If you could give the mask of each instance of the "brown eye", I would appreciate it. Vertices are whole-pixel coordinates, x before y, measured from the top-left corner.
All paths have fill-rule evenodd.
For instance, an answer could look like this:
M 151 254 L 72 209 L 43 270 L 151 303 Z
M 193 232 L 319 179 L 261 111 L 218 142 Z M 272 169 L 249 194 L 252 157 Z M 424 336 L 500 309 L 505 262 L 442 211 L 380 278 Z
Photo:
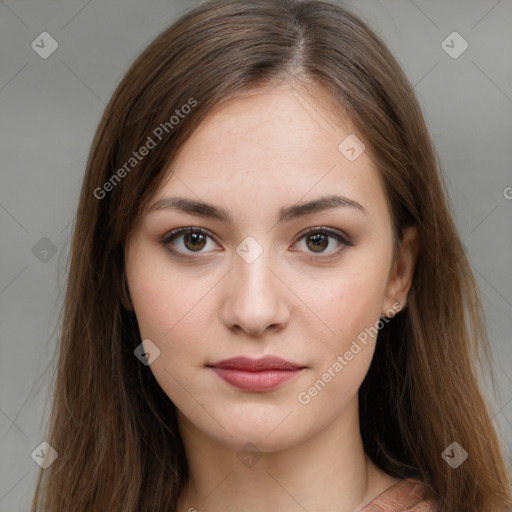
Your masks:
M 163 246 L 167 248 L 172 252 L 186 257 L 193 253 L 201 254 L 210 252 L 218 247 L 211 236 L 208 232 L 200 228 L 186 227 L 188 228 L 179 228 L 168 233 L 160 242 Z M 210 243 L 214 247 L 208 247 Z M 208 250 L 202 250 L 206 248 Z
M 184 239 L 184 244 L 186 248 L 192 251 L 200 250 L 204 248 L 206 244 L 206 236 L 202 234 L 198 233 L 188 233 L 183 235 Z
M 308 235 L 306 238 L 307 242 L 306 243 L 309 248 L 315 252 L 322 252 L 328 247 L 329 243 L 329 237 L 322 233 L 312 235 Z
M 326 259 L 332 256 L 338 255 L 345 247 L 355 245 L 340 234 L 339 233 L 326 228 L 317 227 L 309 230 L 301 235 L 297 243 L 304 241 L 305 248 L 300 250 L 304 251 L 308 256 L 315 253 L 319 255 L 318 257 L 312 257 L 312 259 Z

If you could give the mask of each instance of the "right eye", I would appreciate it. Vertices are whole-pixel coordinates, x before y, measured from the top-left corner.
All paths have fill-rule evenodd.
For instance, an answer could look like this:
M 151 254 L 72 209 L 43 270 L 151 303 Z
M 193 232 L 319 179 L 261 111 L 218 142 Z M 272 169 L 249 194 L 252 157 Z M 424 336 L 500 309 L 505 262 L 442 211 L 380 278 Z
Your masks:
M 190 255 L 195 253 L 199 254 L 210 251 L 203 251 L 204 248 L 208 246 L 208 241 L 213 239 L 207 231 L 201 228 L 193 227 L 176 228 L 165 235 L 160 241 L 161 245 L 167 248 L 172 252 L 178 255 L 187 258 L 195 258 Z

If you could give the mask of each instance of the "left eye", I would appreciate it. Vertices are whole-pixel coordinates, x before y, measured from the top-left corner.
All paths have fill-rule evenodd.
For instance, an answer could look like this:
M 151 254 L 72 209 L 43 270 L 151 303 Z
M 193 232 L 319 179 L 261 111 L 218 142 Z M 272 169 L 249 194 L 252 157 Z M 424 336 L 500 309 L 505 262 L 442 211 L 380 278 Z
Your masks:
M 324 254 L 326 249 L 331 245 L 330 239 L 335 239 L 338 244 L 338 250 L 333 250 L 326 254 L 331 255 L 334 253 L 338 253 L 346 246 L 353 245 L 340 234 L 331 230 L 324 228 L 314 228 L 303 234 L 299 239 L 299 241 L 304 240 L 305 246 L 313 252 L 317 254 L 319 253 Z
M 189 228 L 179 228 L 170 232 L 161 240 L 161 244 L 174 253 L 187 257 L 191 254 L 195 253 L 210 252 L 202 250 L 208 246 L 208 241 L 212 239 L 211 235 L 205 230 L 200 228 L 187 227 Z M 332 250 L 325 256 L 319 256 L 319 258 L 324 258 L 328 257 L 334 253 L 338 253 L 346 246 L 354 245 L 340 234 L 334 231 L 324 228 L 313 228 L 302 234 L 295 244 L 303 240 L 306 246 L 306 252 L 317 254 L 325 254 L 327 249 L 331 244 L 330 239 L 334 239 L 338 245 L 338 250 Z M 180 244 L 182 248 L 177 248 Z M 176 241 L 181 240 L 179 244 Z M 214 246 L 218 244 L 213 242 Z

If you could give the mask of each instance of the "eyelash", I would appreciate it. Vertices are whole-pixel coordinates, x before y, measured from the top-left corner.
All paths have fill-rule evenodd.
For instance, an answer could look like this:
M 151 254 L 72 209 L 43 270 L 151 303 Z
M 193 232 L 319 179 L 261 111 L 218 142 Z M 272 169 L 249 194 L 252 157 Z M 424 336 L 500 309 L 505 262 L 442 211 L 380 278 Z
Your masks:
M 314 261 L 324 261 L 329 260 L 340 254 L 346 246 L 353 246 L 354 244 L 337 232 L 322 226 L 311 228 L 304 232 L 300 233 L 297 242 L 308 236 L 308 235 L 321 233 L 335 239 L 342 244 L 341 248 L 332 253 L 327 256 L 316 256 L 312 255 L 306 256 L 306 259 Z M 191 256 L 192 253 L 187 254 L 170 247 L 170 243 L 181 235 L 185 234 L 194 233 L 203 235 L 214 240 L 214 237 L 207 231 L 202 228 L 196 227 L 185 227 L 175 229 L 169 232 L 165 235 L 159 241 L 162 246 L 179 257 L 191 260 L 199 258 L 196 256 Z M 199 251 L 197 254 L 201 254 Z

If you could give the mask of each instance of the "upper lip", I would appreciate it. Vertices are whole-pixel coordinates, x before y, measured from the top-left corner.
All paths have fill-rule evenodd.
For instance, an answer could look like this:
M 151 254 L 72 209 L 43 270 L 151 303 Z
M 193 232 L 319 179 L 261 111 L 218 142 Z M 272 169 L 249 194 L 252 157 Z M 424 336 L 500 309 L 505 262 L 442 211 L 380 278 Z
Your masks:
M 257 359 L 250 358 L 243 356 L 238 356 L 207 365 L 207 366 L 221 368 L 255 372 L 259 371 L 280 370 L 297 370 L 305 367 L 274 356 L 267 356 Z

